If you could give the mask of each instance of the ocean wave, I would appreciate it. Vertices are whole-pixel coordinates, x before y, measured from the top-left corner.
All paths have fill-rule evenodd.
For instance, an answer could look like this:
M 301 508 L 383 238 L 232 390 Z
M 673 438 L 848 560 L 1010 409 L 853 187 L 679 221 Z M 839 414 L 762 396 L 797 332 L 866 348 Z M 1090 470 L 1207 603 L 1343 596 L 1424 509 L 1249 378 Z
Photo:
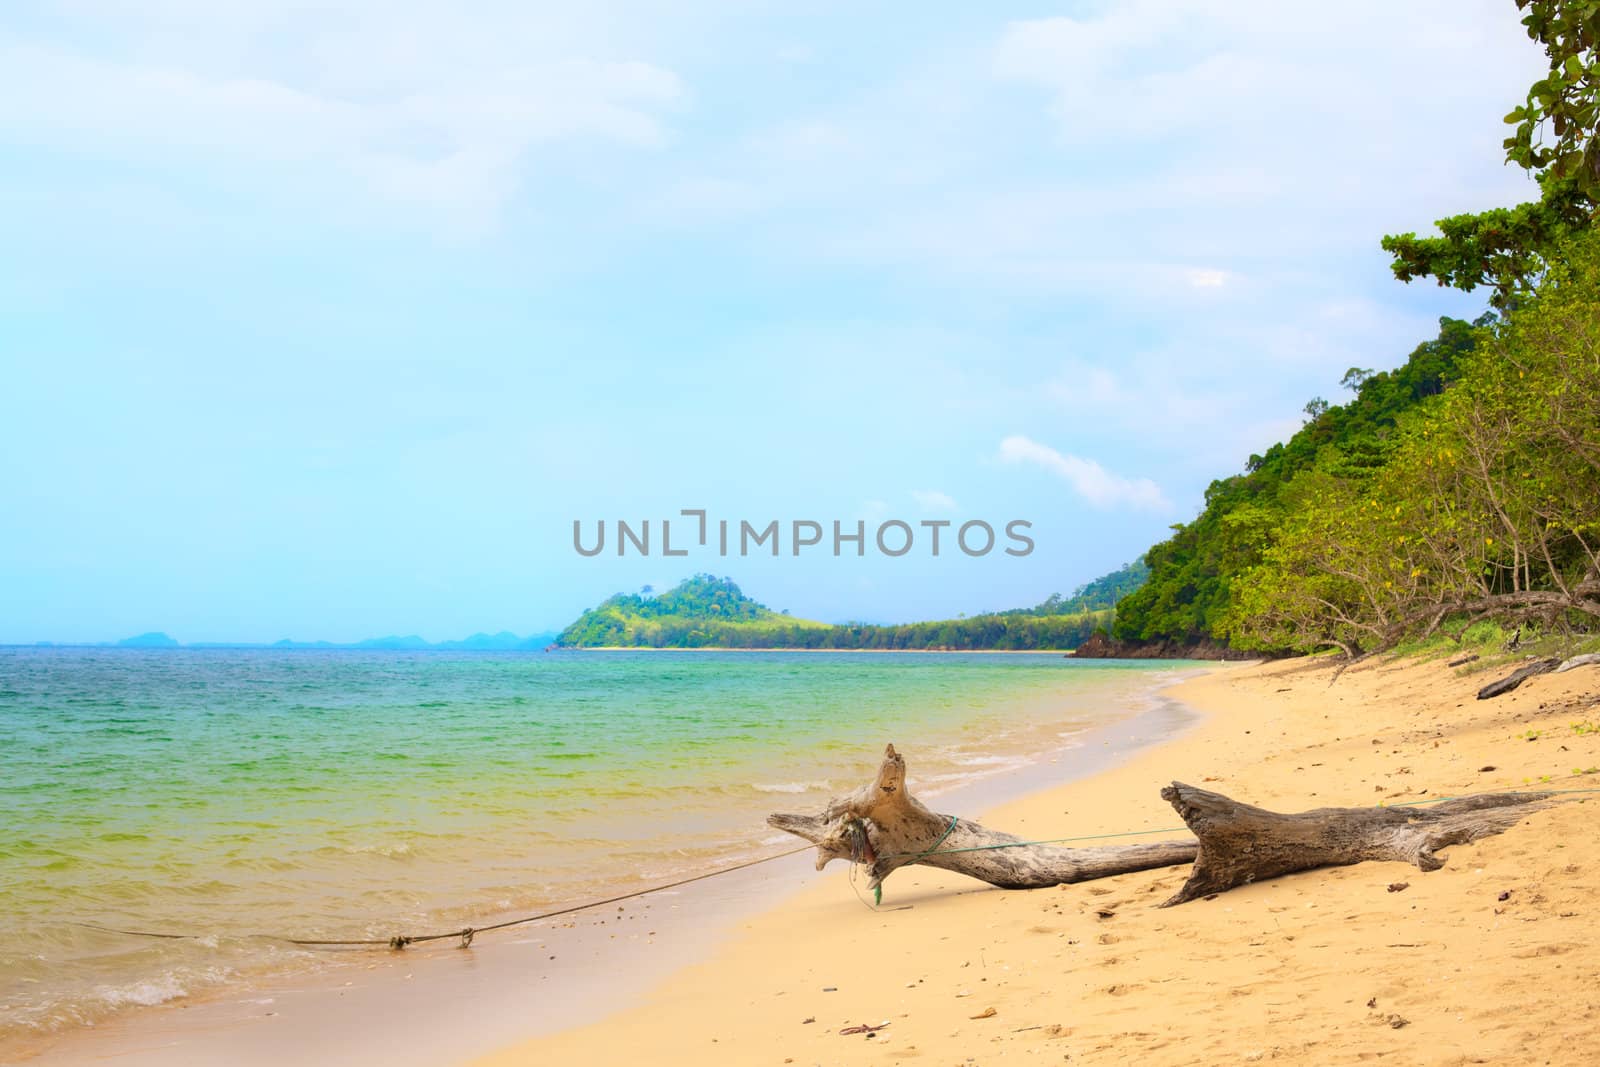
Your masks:
M 951 762 L 959 766 L 984 767 L 1018 767 L 1026 765 L 1029 760 L 1015 756 L 993 755 L 974 755 L 953 758 Z
M 128 1006 L 154 1006 L 189 994 L 189 990 L 177 975 L 169 972 L 152 978 L 121 986 L 103 987 L 96 991 L 95 998 L 108 1008 L 118 1008 Z
M 771 783 L 752 783 L 751 788 L 761 793 L 796 794 L 817 791 L 825 791 L 829 789 L 831 783 L 826 780 Z

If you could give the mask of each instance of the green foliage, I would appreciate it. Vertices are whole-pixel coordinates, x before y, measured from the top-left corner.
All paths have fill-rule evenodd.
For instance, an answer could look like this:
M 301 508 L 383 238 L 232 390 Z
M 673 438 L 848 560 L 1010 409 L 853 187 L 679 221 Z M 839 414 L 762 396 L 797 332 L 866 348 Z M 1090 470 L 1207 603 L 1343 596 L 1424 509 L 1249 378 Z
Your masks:
M 826 624 L 796 619 L 772 611 L 744 595 L 732 580 L 699 573 L 659 596 L 643 594 L 616 594 L 581 616 L 557 638 L 558 645 L 577 647 L 699 647 L 724 644 L 723 637 L 735 632 L 752 636 L 781 631 L 786 633 L 825 628 Z
M 1516 130 L 1504 142 L 1507 160 L 1530 170 L 1546 172 L 1559 179 L 1569 179 L 1593 200 L 1600 200 L 1600 40 L 1600 4 L 1590 0 L 1517 0 L 1517 7 L 1526 13 L 1522 21 L 1530 38 L 1542 45 L 1549 62 L 1548 74 L 1530 87 L 1525 103 L 1504 117 Z
M 1385 236 L 1380 246 L 1395 257 L 1390 269 L 1404 283 L 1420 277 L 1435 277 L 1439 285 L 1470 292 L 1483 285 L 1493 288 L 1490 304 L 1503 312 L 1524 297 L 1543 275 L 1554 249 L 1571 235 L 1590 226 L 1596 203 L 1595 196 L 1572 178 L 1541 177 L 1541 199 L 1513 207 L 1463 214 L 1436 220 L 1440 237 L 1419 237 L 1414 233 Z
M 1233 582 L 1272 545 L 1294 501 L 1284 498 L 1285 488 L 1295 476 L 1321 462 L 1333 471 L 1360 471 L 1380 465 L 1390 450 L 1400 416 L 1429 398 L 1440 394 L 1454 377 L 1459 360 L 1475 346 L 1485 319 L 1476 324 L 1441 318 L 1439 337 L 1418 347 L 1401 368 L 1364 377 L 1349 404 L 1327 407 L 1289 440 L 1247 460 L 1246 473 L 1213 482 L 1206 492 L 1204 511 L 1192 522 L 1174 527 L 1174 537 L 1151 548 L 1146 556 L 1150 574 L 1144 585 L 1118 603 L 1114 634 L 1122 640 L 1192 642 L 1229 636 Z
M 1335 648 L 1351 654 L 1408 640 L 1417 648 L 1444 627 L 1458 637 L 1483 620 L 1513 626 L 1511 645 L 1534 623 L 1545 643 L 1600 628 L 1600 245 L 1593 227 L 1600 196 L 1600 0 L 1517 0 L 1528 34 L 1545 48 L 1550 68 L 1506 120 L 1517 129 L 1504 145 L 1508 159 L 1538 174 L 1539 201 L 1438 220 L 1439 237 L 1389 236 L 1382 241 L 1400 281 L 1424 277 L 1468 291 L 1491 286 L 1491 313 L 1472 325 L 1444 320 L 1439 338 L 1418 349 L 1403 368 L 1386 376 L 1351 367 L 1341 384 L 1357 392 L 1353 402 L 1337 408 L 1318 398 L 1306 405 L 1307 423 L 1291 440 L 1247 461 L 1245 474 L 1211 484 L 1203 513 L 1147 553 L 1151 579 L 1119 604 L 1115 635 L 1126 640 L 1225 638 L 1237 646 L 1300 651 Z
M 1330 452 L 1284 486 L 1285 515 L 1259 559 L 1235 575 L 1236 596 L 1225 628 L 1237 645 L 1302 650 L 1333 646 L 1352 654 L 1485 617 L 1510 623 L 1536 622 L 1547 632 L 1600 627 L 1600 248 L 1600 235 L 1589 233 L 1570 242 L 1541 285 L 1497 330 L 1483 329 L 1481 343 L 1460 355 L 1455 384 L 1404 413 L 1377 464 L 1345 464 Z
M 1071 615 L 1111 609 L 1124 597 L 1140 588 L 1149 577 L 1149 567 L 1143 555 L 1133 562 L 1077 588 L 1070 596 L 1064 597 L 1057 592 L 1035 607 L 1001 613 L 1008 616 L 1028 615 L 1033 616 Z
M 1340 386 L 1358 394 L 1362 384 L 1374 374 L 1373 370 L 1369 368 L 1349 367 L 1341 379 Z
M 984 614 L 960 619 L 892 625 L 847 624 L 835 627 L 817 643 L 799 647 L 888 650 L 948 650 L 955 651 L 994 650 L 1002 651 L 1069 650 L 1086 641 L 1096 630 L 1107 626 L 1113 614 L 1110 609 L 1072 614 L 1042 615 L 1014 614 Z
M 1516 129 L 1503 143 L 1507 160 L 1537 174 L 1542 195 L 1538 201 L 1438 219 L 1439 237 L 1419 237 L 1414 233 L 1384 236 L 1381 246 L 1395 257 L 1391 269 L 1400 281 L 1433 276 L 1440 285 L 1471 291 L 1480 286 L 1492 286 L 1491 306 L 1508 311 L 1536 285 L 1559 248 L 1575 234 L 1592 226 L 1600 199 L 1600 136 L 1600 4 L 1592 0 L 1516 0 L 1529 36 L 1542 46 L 1549 61 L 1548 73 L 1530 87 L 1525 102 L 1504 117 Z
M 1071 601 L 1058 602 L 1058 610 L 993 613 L 960 619 L 892 625 L 853 624 L 831 625 L 774 612 L 745 595 L 731 579 L 698 574 L 659 596 L 617 594 L 582 615 L 560 635 L 556 642 L 563 647 L 595 647 L 867 650 L 1025 650 L 1074 648 L 1111 621 L 1110 603 L 1097 610 L 1073 606 L 1107 601 L 1113 589 L 1124 588 L 1137 577 L 1133 564 L 1080 589 Z
M 1487 619 L 1467 624 L 1460 617 L 1447 620 L 1448 632 L 1441 630 L 1426 636 L 1412 635 L 1401 639 L 1391 650 L 1397 655 L 1411 658 L 1430 659 L 1459 655 L 1464 652 L 1476 652 L 1480 658 L 1462 670 L 1469 672 L 1488 655 L 1491 659 L 1510 643 L 1513 633 L 1496 621 Z

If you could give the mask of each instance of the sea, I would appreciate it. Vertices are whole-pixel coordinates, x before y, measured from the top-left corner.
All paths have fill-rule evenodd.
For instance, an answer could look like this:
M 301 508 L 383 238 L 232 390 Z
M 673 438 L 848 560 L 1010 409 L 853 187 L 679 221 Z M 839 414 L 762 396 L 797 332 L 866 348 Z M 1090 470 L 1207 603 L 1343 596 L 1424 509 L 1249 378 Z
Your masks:
M 784 851 L 801 843 L 764 825 L 769 811 L 814 811 L 871 777 L 888 741 L 907 755 L 911 787 L 924 799 L 1047 761 L 1080 744 L 1086 731 L 1152 708 L 1158 688 L 1192 665 L 1176 661 L 1087 661 L 1040 654 L 757 652 L 429 652 L 214 649 L 0 648 L 0 1040 L 65 1033 L 128 1012 L 264 977 L 331 966 L 330 950 L 292 945 L 286 939 L 360 940 L 450 930 L 615 895 Z

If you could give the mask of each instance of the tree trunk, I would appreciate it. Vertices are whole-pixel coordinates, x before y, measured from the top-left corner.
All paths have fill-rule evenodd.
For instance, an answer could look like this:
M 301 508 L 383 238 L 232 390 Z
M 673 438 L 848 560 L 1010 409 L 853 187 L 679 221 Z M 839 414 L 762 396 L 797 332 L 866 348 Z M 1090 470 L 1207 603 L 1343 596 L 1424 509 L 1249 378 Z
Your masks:
M 1454 798 L 1427 807 L 1323 808 L 1296 814 L 1279 814 L 1176 781 L 1161 791 L 1199 840 L 1199 852 L 1188 882 L 1162 906 L 1170 906 L 1271 877 L 1322 866 L 1348 865 L 1368 860 L 1403 861 L 1429 872 L 1443 866 L 1434 850 L 1500 833 L 1534 810 L 1546 806 L 1554 793 L 1493 793 Z
M 905 759 L 889 744 L 875 780 L 831 804 L 820 816 L 772 814 L 767 823 L 816 844 L 818 870 L 835 858 L 866 865 L 870 889 L 876 889 L 897 868 L 917 863 L 954 871 L 1005 889 L 1039 888 L 1194 862 L 1187 884 L 1162 906 L 1170 906 L 1264 879 L 1308 869 L 1377 860 L 1404 861 L 1428 872 L 1443 866 L 1435 850 L 1502 832 L 1531 812 L 1548 805 L 1557 795 L 1547 792 L 1475 794 L 1423 807 L 1323 808 L 1296 814 L 1276 813 L 1176 781 L 1161 791 L 1199 840 L 1073 848 L 1034 844 L 956 817 L 933 812 L 907 792 Z
M 1516 689 L 1527 679 L 1557 669 L 1561 662 L 1559 658 L 1548 658 L 1531 663 L 1496 681 L 1483 686 L 1477 693 L 1477 700 L 1490 699 Z
M 877 889 L 891 872 L 904 865 L 921 864 L 954 871 L 1005 889 L 1026 889 L 1072 883 L 1112 875 L 1187 863 L 1196 858 L 1197 846 L 1192 840 L 1080 848 L 1065 848 L 1033 844 L 956 817 L 934 813 L 906 790 L 904 758 L 889 744 L 876 778 L 846 797 L 833 801 L 822 815 L 772 814 L 768 824 L 815 843 L 818 870 L 837 857 L 868 866 L 869 888 Z
M 1566 660 L 1554 669 L 1553 673 L 1563 673 L 1581 666 L 1590 665 L 1600 665 L 1600 653 L 1589 653 L 1572 657 Z

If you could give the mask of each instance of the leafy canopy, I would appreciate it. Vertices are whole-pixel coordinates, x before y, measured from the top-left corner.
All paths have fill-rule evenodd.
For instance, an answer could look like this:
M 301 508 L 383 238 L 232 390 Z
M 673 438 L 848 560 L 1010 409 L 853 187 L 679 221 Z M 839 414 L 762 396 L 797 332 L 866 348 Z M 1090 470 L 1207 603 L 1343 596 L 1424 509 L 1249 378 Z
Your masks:
M 1528 35 L 1542 46 L 1550 63 L 1547 75 L 1530 86 L 1525 103 L 1513 109 L 1504 119 L 1516 129 L 1504 142 L 1506 159 L 1537 175 L 1542 195 L 1536 202 L 1437 219 L 1438 237 L 1420 237 L 1414 233 L 1385 236 L 1380 244 L 1395 257 L 1390 269 L 1400 281 L 1433 276 L 1440 285 L 1471 291 L 1482 285 L 1493 288 L 1490 305 L 1503 312 L 1515 306 L 1539 282 L 1551 257 L 1576 233 L 1591 226 L 1600 202 L 1600 65 L 1600 0 L 1516 0 Z
M 1518 8 L 1526 13 L 1522 21 L 1529 36 L 1543 47 L 1550 64 L 1547 76 L 1531 85 L 1525 103 L 1507 114 L 1505 122 L 1515 126 L 1515 132 L 1503 142 L 1508 161 L 1571 184 L 1592 203 L 1600 200 L 1600 63 L 1600 3 L 1595 0 L 1516 0 Z
M 1204 511 L 1191 522 L 1175 526 L 1172 538 L 1148 550 L 1149 579 L 1140 588 L 1118 603 L 1113 634 L 1122 640 L 1191 642 L 1227 639 L 1232 614 L 1234 582 L 1279 538 L 1285 519 L 1300 504 L 1287 487 L 1297 475 L 1321 463 L 1339 473 L 1380 467 L 1392 447 L 1397 425 L 1404 413 L 1440 393 L 1456 378 L 1459 361 L 1479 342 L 1476 324 L 1441 318 L 1438 338 L 1418 346 L 1399 369 L 1362 376 L 1351 401 L 1336 406 L 1320 399 L 1306 406 L 1309 420 L 1291 439 L 1247 460 L 1244 473 L 1215 481 L 1206 491 Z

